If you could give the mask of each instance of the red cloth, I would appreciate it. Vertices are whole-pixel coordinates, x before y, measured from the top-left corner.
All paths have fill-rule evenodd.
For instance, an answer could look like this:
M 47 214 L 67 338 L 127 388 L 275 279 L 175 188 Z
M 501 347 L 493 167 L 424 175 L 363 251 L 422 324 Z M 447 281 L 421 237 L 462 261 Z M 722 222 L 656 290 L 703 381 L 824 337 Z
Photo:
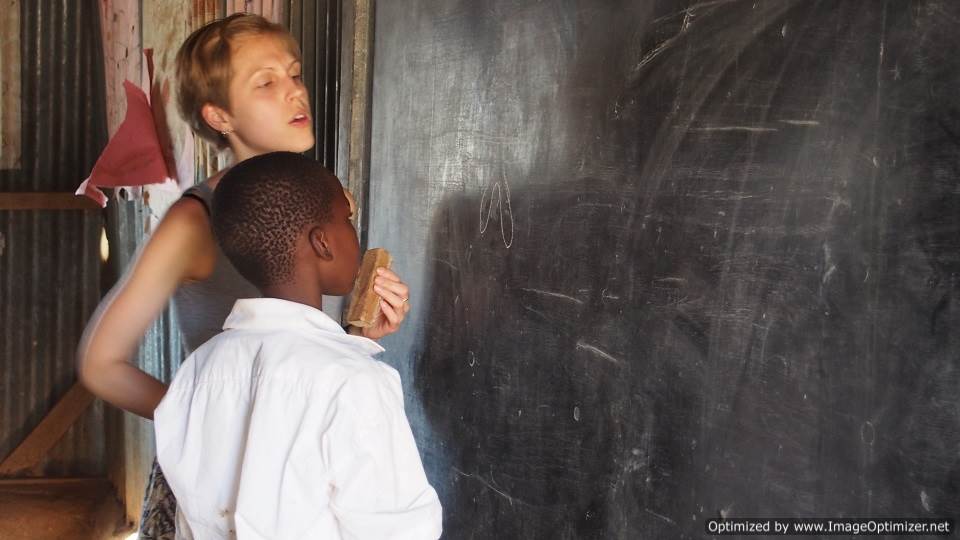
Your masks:
M 98 202 L 102 207 L 106 206 L 107 198 L 98 187 L 144 186 L 143 185 L 164 182 L 170 175 L 163 157 L 149 100 L 143 91 L 127 79 L 124 84 L 127 103 L 127 108 L 124 120 L 96 162 L 90 175 L 77 189 L 76 195 L 85 195 Z

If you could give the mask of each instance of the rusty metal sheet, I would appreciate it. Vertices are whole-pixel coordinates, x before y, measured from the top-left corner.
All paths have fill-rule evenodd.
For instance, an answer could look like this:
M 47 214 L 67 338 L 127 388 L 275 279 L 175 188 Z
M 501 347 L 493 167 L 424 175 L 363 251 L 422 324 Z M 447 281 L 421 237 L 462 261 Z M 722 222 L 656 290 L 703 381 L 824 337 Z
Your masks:
M 100 297 L 99 239 L 102 221 L 100 211 L 1 211 L 0 216 L 0 332 L 0 455 L 7 455 L 40 420 L 75 380 L 74 351 L 85 323 Z M 5 40 L 14 34 L 7 31 L 15 27 L 19 45 L 14 51 L 20 63 L 18 88 L 22 91 L 16 100 L 4 92 L 4 121 L 16 112 L 21 117 L 14 134 L 21 150 L 18 166 L 0 171 L 0 191 L 25 192 L 61 192 L 74 190 L 94 162 L 106 139 L 102 69 L 96 3 L 70 3 L 48 0 L 17 2 L 3 1 L 0 20 Z M 73 426 L 34 472 L 52 476 L 101 475 L 104 471 L 104 429 L 101 405 L 95 405 Z
M 9 454 L 40 421 L 75 381 L 74 350 L 85 322 L 99 300 L 100 268 L 98 249 L 101 220 L 98 212 L 80 211 L 2 211 L 0 215 L 0 235 L 6 244 L 0 257 L 0 401 L 0 457 Z M 87 476 L 104 474 L 104 436 L 101 409 L 99 405 L 88 410 L 46 457 L 33 474 L 55 476 Z

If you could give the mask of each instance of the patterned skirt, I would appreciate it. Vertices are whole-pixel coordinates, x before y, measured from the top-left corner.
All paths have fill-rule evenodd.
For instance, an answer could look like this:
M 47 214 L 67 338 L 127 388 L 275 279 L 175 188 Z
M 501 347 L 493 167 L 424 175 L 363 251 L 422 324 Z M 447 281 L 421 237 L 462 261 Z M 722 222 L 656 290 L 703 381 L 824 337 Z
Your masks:
M 140 522 L 139 540 L 175 540 L 176 534 L 176 500 L 156 460 L 154 460 L 144 499 L 143 509 Z

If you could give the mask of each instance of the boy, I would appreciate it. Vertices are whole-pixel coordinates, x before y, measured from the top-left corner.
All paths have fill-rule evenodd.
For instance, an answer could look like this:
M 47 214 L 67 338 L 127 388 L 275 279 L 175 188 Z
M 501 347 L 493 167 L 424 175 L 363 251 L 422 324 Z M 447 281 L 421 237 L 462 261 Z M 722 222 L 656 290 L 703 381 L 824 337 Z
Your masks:
M 238 300 L 224 324 L 224 331 L 200 347 L 184 362 L 154 415 L 159 463 L 178 501 L 177 537 L 190 539 L 438 538 L 441 532 L 441 506 L 426 478 L 405 414 L 399 377 L 395 370 L 371 358 L 384 350 L 372 340 L 350 335 L 320 310 L 323 294 L 342 295 L 350 292 L 359 267 L 359 247 L 350 207 L 338 180 L 319 164 L 296 153 L 275 152 L 246 159 L 229 171 L 213 194 L 213 229 L 219 245 L 237 270 L 260 290 L 264 298 Z

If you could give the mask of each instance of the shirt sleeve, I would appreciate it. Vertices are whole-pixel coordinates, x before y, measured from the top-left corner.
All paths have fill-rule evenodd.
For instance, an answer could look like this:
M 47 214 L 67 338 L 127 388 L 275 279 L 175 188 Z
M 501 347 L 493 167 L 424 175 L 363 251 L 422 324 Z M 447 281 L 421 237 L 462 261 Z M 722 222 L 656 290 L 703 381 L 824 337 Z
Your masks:
M 442 532 L 442 510 L 435 491 L 428 483 L 413 436 L 403 409 L 403 398 L 399 376 L 395 370 L 382 364 L 352 376 L 342 385 L 335 398 L 333 416 L 321 442 L 328 470 L 332 471 L 331 508 L 338 521 L 342 538 L 349 539 L 436 540 Z

